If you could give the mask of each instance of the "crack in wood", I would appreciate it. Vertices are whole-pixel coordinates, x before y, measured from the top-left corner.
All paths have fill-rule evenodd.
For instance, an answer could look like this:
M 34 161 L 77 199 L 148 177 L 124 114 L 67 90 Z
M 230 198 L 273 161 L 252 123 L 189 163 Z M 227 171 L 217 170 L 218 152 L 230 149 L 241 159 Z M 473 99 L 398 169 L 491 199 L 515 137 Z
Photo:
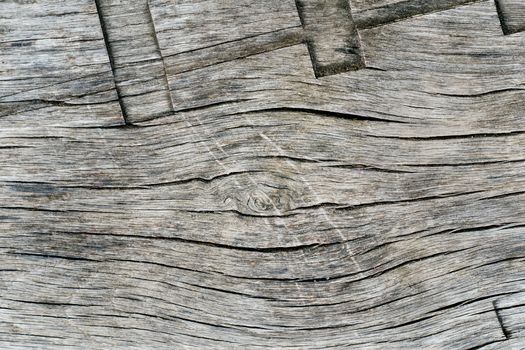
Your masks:
M 405 20 L 415 16 L 427 14 L 434 12 L 438 12 L 447 10 L 479 1 L 480 0 L 406 0 L 390 1 L 380 6 L 371 6 L 366 2 L 362 0 L 351 0 L 351 2 L 358 4 L 362 2 L 364 9 L 356 11 L 355 19 L 358 29 L 367 29 L 376 27 L 399 21 Z

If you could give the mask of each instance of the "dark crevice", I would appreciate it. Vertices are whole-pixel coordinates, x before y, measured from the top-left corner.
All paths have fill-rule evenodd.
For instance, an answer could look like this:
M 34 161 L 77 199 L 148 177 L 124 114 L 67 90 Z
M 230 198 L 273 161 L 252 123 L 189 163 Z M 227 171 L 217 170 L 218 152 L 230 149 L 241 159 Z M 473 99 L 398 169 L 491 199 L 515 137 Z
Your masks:
M 111 70 L 113 75 L 113 79 L 116 92 L 118 97 L 118 101 L 121 109 L 123 119 L 125 124 L 128 124 L 127 113 L 125 106 L 123 103 L 120 89 L 116 81 L 116 72 L 115 67 L 114 56 L 109 39 L 108 34 L 107 28 L 103 13 L 102 7 L 99 0 L 95 0 L 95 2 L 103 36 L 105 45 L 109 59 L 110 63 Z
M 469 162 L 447 163 L 442 163 L 420 164 L 413 164 L 399 163 L 393 165 L 399 166 L 419 168 L 430 167 L 448 167 L 467 166 L 486 165 L 505 164 L 518 163 L 525 162 L 525 159 L 516 159 L 512 160 L 501 160 L 489 161 Z
M 22 149 L 35 148 L 31 146 L 25 146 L 19 145 L 21 146 L 0 146 L 0 149 L 5 149 L 3 150 L 10 149 Z
M 46 208 L 26 207 L 16 206 L 10 207 L 0 206 L 0 209 L 5 210 L 22 210 L 35 212 L 39 212 L 62 213 L 98 213 L 98 214 L 102 213 L 109 214 L 107 213 L 118 214 L 123 214 L 123 212 L 107 211 L 82 210 L 72 209 L 52 209 Z
M 486 192 L 481 190 L 479 191 L 473 191 L 461 193 L 451 193 L 440 195 L 434 196 L 422 197 L 410 199 L 397 200 L 387 201 L 382 201 L 359 204 L 343 206 L 334 208 L 336 210 L 353 210 L 370 207 L 386 205 L 404 204 L 422 201 L 438 200 L 448 198 L 459 197 L 464 196 Z
M 365 277 L 366 278 L 374 278 L 380 276 L 404 266 L 434 258 L 441 256 L 445 256 L 451 254 L 465 251 L 471 248 L 465 248 L 463 249 L 451 250 L 443 252 L 440 252 L 426 256 L 418 258 L 408 260 L 401 263 L 385 269 L 369 276 Z M 371 269 L 372 270 L 388 264 L 388 262 L 379 265 Z
M 89 102 L 75 103 L 63 101 L 56 100 L 36 99 L 29 100 L 6 101 L 0 101 L 0 104 L 6 103 L 10 104 L 14 103 L 21 104 L 45 104 L 62 107 L 81 106 L 104 105 L 113 102 L 117 102 L 117 100 L 111 100 L 95 102 Z
M 293 213 L 283 214 L 278 212 L 278 210 L 274 210 L 273 213 L 264 213 L 258 214 L 255 212 L 250 213 L 241 211 L 236 209 L 214 210 L 206 210 L 208 209 L 198 210 L 182 209 L 181 211 L 190 213 L 207 214 L 220 214 L 229 213 L 234 214 L 241 217 L 254 218 L 286 218 L 293 217 L 299 215 L 299 213 Z
M 233 172 L 218 175 L 207 178 L 199 177 L 171 181 L 159 183 L 147 183 L 139 186 L 143 188 L 145 187 L 147 188 L 164 187 L 168 186 L 185 184 L 195 182 L 210 183 L 214 181 L 222 178 L 226 178 L 232 176 L 246 174 L 250 174 L 263 173 L 263 171 L 255 171 L 247 170 L 245 171 L 231 171 Z
M 482 349 L 487 346 L 493 344 L 504 342 L 506 340 L 493 340 L 495 341 L 490 341 L 476 346 L 465 349 L 466 350 L 475 350 Z M 502 347 L 501 349 L 503 349 Z
M 519 191 L 515 192 L 498 195 L 481 198 L 480 200 L 488 200 L 499 199 L 508 197 L 512 197 L 521 195 L 525 194 L 525 191 Z
M 495 4 L 497 11 L 498 17 L 500 21 L 501 27 L 504 35 L 508 35 L 512 34 L 512 32 L 507 25 L 504 12 L 503 11 L 502 7 L 501 0 L 495 0 Z
M 391 326 L 383 328 L 380 330 L 385 330 L 394 329 L 398 328 L 415 324 L 432 318 L 436 316 L 434 315 L 431 315 L 423 317 L 413 320 L 409 321 Z
M 370 165 L 358 164 L 342 164 L 330 165 L 326 165 L 320 164 L 324 167 L 333 168 L 350 169 L 355 170 L 370 171 L 384 173 L 407 174 L 411 174 L 416 173 L 413 171 L 390 169 L 382 168 Z M 320 162 L 322 161 L 316 160 L 316 162 Z
M 48 306 L 69 307 L 71 306 L 76 307 L 103 307 L 107 305 L 97 304 L 85 304 L 71 303 L 55 302 L 37 301 L 33 301 L 17 299 L 4 298 L 4 300 L 15 302 L 31 304 L 36 304 Z
M 67 256 L 39 253 L 17 252 L 8 252 L 7 254 L 15 256 L 23 256 L 40 258 L 49 259 L 60 259 L 78 261 L 100 262 L 101 260 L 85 258 L 81 257 Z
M 98 76 L 103 76 L 110 71 L 104 71 L 102 72 L 98 72 L 70 79 L 68 79 L 54 83 L 33 88 L 5 95 L 0 96 L 0 99 L 5 100 L 5 98 L 22 94 L 33 91 L 35 91 L 55 86 L 86 79 L 87 78 L 94 78 Z M 15 101 L 10 101 L 13 102 L 17 102 Z M 83 95 L 78 95 L 81 96 Z
M 289 26 L 291 27 L 282 28 L 267 32 L 244 36 L 242 38 L 225 41 L 219 43 L 188 50 L 179 52 L 172 54 L 164 56 L 164 58 L 167 58 L 179 55 L 186 54 L 203 50 L 219 47 L 226 44 L 230 44 L 245 41 L 246 39 L 250 39 L 269 35 L 270 34 L 274 34 L 280 32 L 288 31 L 294 29 L 300 29 L 300 26 Z M 295 42 L 290 43 L 287 45 L 291 46 L 303 43 L 304 39 L 301 37 Z M 238 58 L 243 58 L 251 56 L 250 54 L 244 54 Z M 162 29 L 156 33 L 162 33 L 163 31 Z M 256 50 L 256 54 L 263 53 Z M 179 72 L 176 74 L 188 72 L 186 71 L 182 72 Z M 195 69 L 199 69 L 203 67 L 201 67 Z
M 239 114 L 249 114 L 265 112 L 280 113 L 304 113 L 313 114 L 319 116 L 338 118 L 348 120 L 367 121 L 388 123 L 392 123 L 407 124 L 401 121 L 367 116 L 348 113 L 329 111 L 317 109 L 310 108 L 294 107 L 279 107 L 277 108 L 262 108 L 260 109 L 236 113 Z
M 489 230 L 513 228 L 521 227 L 525 227 L 525 225 L 521 225 L 517 223 L 513 222 L 508 222 L 510 223 L 505 223 L 490 225 L 481 226 L 465 228 L 452 229 L 448 229 L 429 234 L 424 236 L 427 237 L 443 234 L 460 234 L 472 232 L 476 232 Z M 428 230 L 424 230 L 420 231 L 410 233 L 413 234 L 421 233 Z
M 478 302 L 485 300 L 494 298 L 496 297 L 509 295 L 511 293 L 496 293 L 498 294 L 494 294 L 485 296 L 461 301 L 451 304 L 440 307 L 429 311 L 425 313 L 430 314 L 440 313 L 445 311 L 446 312 L 450 310 L 455 308 L 460 307 Z

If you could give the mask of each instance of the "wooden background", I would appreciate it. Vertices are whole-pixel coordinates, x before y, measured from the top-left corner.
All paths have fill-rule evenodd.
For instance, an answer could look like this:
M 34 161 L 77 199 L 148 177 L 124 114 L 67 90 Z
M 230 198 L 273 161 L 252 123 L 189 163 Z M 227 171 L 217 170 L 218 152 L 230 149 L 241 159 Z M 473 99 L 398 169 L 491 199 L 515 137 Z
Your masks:
M 0 8 L 0 349 L 525 349 L 525 1 L 519 0 L 84 0 L 2 0 Z

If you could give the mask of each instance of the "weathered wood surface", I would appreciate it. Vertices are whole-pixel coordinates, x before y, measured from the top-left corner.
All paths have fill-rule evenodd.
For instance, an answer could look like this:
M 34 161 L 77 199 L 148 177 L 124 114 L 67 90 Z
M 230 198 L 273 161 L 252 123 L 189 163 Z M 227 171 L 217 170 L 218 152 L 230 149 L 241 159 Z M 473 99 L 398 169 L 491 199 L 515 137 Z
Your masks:
M 503 30 L 505 34 L 509 35 L 510 34 L 517 33 L 521 31 L 525 31 L 525 2 L 518 0 L 498 0 L 496 3 L 499 12 Z
M 0 93 L 0 115 L 2 125 L 20 124 L 22 126 L 31 124 L 100 126 L 122 124 L 123 120 L 115 88 L 115 84 L 94 2 L 86 0 L 62 1 L 15 1 L 7 0 L 0 3 L 0 62 L 1 66 Z
M 112 63 L 117 88 L 126 120 L 131 122 L 150 119 L 171 113 L 173 109 L 170 98 L 163 64 L 158 45 L 156 41 L 152 20 L 149 12 L 147 0 L 96 0 L 101 23 L 106 35 L 106 40 Z
M 519 1 L 350 1 L 347 8 L 337 1 L 301 1 L 152 0 L 147 1 L 78 0 L 74 2 L 9 0 L 0 3 L 0 307 L 0 349 L 155 349 L 525 349 L 525 33 L 519 29 L 523 16 Z M 350 50 L 358 44 L 363 65 L 345 66 Z M 338 67 L 319 73 L 316 59 Z

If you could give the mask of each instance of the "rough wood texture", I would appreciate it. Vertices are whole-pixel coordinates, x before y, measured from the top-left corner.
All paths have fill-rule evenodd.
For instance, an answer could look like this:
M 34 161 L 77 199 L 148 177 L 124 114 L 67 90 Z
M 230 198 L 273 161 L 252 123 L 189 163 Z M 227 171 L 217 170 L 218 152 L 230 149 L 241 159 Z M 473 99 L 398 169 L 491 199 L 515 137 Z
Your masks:
M 54 1 L 9 1 L 1 1 L 0 16 L 0 123 L 16 123 L 22 120 L 21 126 L 31 123 L 62 125 L 117 125 L 123 122 L 122 115 L 115 89 L 115 85 L 95 5 L 92 0 Z
M 465 4 L 476 2 L 476 0 L 371 0 L 351 0 L 355 13 L 356 23 L 357 27 L 364 29 L 371 28 L 406 19 L 419 15 L 450 9 Z
M 363 67 L 364 63 L 361 51 L 358 32 L 353 21 L 348 1 L 346 0 L 297 0 L 297 4 L 302 23 L 305 30 L 306 41 L 310 52 L 315 73 L 317 77 L 335 74 L 358 69 Z
M 503 30 L 506 35 L 520 32 L 525 30 L 525 2 L 521 0 L 497 0 L 496 3 L 499 12 Z
M 109 49 L 117 87 L 126 118 L 130 122 L 152 119 L 173 112 L 163 65 L 148 6 L 147 0 L 97 0 L 98 9 Z
M 6 105 L 0 118 L 0 347 L 4 349 L 409 349 L 524 349 L 525 228 L 525 33 L 502 34 L 501 15 L 493 1 L 480 1 L 407 18 L 367 29 L 358 27 L 365 68 L 316 78 L 306 41 L 309 29 L 301 23 L 295 1 L 150 0 L 149 7 L 144 2 L 107 0 L 83 3 L 74 10 L 56 1 L 0 1 L 1 30 L 8 35 L 1 45 L 49 36 L 42 44 L 1 51 L 0 82 Z M 82 105 L 39 106 L 47 94 L 61 94 L 76 101 L 79 95 L 102 89 L 95 96 L 111 96 L 111 104 L 88 98 Z M 174 111 L 158 116 L 168 99 L 161 99 L 163 78 L 167 80 Z M 75 60 L 92 60 L 96 78 L 89 80 Z M 60 41 L 88 37 L 88 45 L 60 45 Z M 356 0 L 349 7 L 356 22 L 362 8 Z M 321 30 L 312 30 L 316 41 L 330 37 Z M 322 48 L 334 49 L 339 42 L 320 42 Z M 140 84 L 150 79 L 157 85 L 150 90 Z M 68 23 L 64 32 L 54 33 L 61 22 Z M 368 1 L 380 8 L 390 1 Z M 141 98 L 150 107 L 139 112 Z M 23 103 L 23 112 L 13 108 L 14 103 Z M 54 77 L 51 65 L 61 63 Z M 125 125 L 119 103 L 127 113 Z

